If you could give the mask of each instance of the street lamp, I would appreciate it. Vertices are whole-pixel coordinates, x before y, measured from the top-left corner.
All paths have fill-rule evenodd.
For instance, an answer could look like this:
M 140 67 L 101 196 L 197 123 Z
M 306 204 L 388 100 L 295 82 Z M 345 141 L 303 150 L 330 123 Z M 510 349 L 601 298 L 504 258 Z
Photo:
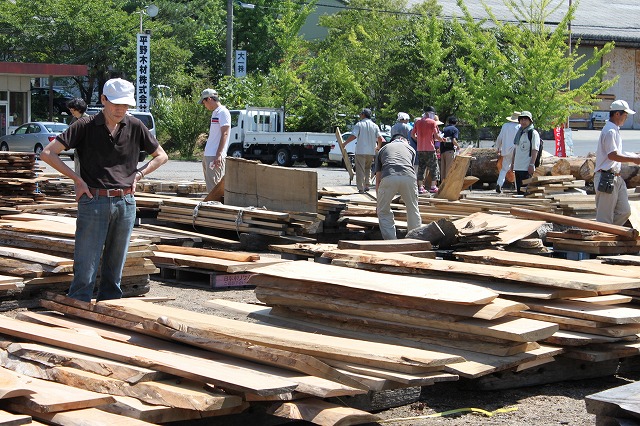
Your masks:
M 143 31 L 143 15 L 147 15 L 152 18 L 153 18 L 158 15 L 159 9 L 156 5 L 152 4 L 148 6 L 147 6 L 142 10 L 138 12 L 140 15 L 140 32 L 142 35 Z
M 244 3 L 236 0 L 227 0 L 227 23 L 226 52 L 225 75 L 232 76 L 233 74 L 233 6 L 236 1 L 242 8 L 249 9 L 254 9 L 256 5 L 248 3 Z

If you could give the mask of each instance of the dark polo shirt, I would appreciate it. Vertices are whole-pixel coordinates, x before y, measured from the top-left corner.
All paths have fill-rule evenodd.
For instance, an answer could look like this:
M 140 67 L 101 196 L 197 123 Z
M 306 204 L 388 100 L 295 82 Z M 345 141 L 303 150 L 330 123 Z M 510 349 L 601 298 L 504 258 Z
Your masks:
M 115 137 L 111 135 L 105 123 L 105 116 L 101 112 L 93 116 L 81 118 L 56 138 L 64 145 L 66 149 L 75 148 L 75 155 L 79 156 L 81 169 L 79 174 L 89 187 L 110 189 L 125 188 L 130 187 L 133 183 L 138 163 L 138 155 L 140 151 L 145 151 L 150 154 L 156 151 L 159 145 L 157 141 L 142 122 L 137 118 L 127 115 L 121 121 Z

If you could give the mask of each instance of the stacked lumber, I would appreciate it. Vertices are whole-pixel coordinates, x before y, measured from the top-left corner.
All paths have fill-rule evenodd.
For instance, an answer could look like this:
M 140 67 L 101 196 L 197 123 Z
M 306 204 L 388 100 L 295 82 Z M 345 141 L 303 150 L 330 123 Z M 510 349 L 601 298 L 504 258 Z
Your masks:
M 294 239 L 299 235 L 307 234 L 312 235 L 322 231 L 322 222 L 317 213 L 298 213 L 268 210 L 263 208 L 247 207 L 240 207 L 221 204 L 217 202 L 200 202 L 195 200 L 172 198 L 163 201 L 158 214 L 158 220 L 169 223 L 176 223 L 190 225 L 195 227 L 257 234 L 261 235 Z
M 524 179 L 523 184 L 526 185 L 527 197 L 539 197 L 551 194 L 561 194 L 567 192 L 574 192 L 574 190 L 584 188 L 586 184 L 584 180 L 576 180 L 573 175 L 554 175 L 550 176 L 535 176 L 529 179 Z
M 31 215 L 29 220 L 3 220 L 0 224 L 0 273 L 20 277 L 24 285 L 17 290 L 0 292 L 0 310 L 14 309 L 18 305 L 27 305 L 34 304 L 44 291 L 66 292 L 73 278 L 73 256 L 75 244 L 75 219 L 61 216 Z M 140 295 L 149 291 L 149 275 L 158 271 L 150 258 L 153 254 L 150 241 L 132 237 L 123 271 L 122 288 L 125 295 Z
M 301 261 L 268 266 L 252 271 L 258 274 L 250 279 L 250 283 L 255 284 L 257 298 L 271 307 L 267 310 L 261 307 L 244 307 L 224 302 L 218 302 L 265 320 L 318 332 L 427 350 L 464 357 L 465 362 L 446 365 L 444 370 L 465 377 L 472 378 L 541 358 L 552 357 L 562 351 L 537 343 L 557 332 L 558 325 L 542 321 L 522 322 L 507 318 L 508 313 L 526 310 L 526 305 L 498 298 L 495 291 L 470 284 L 443 278 L 395 277 L 382 273 L 360 270 L 366 258 L 350 258 L 350 265 L 358 269 L 347 272 L 343 267 Z M 328 253 L 335 259 L 342 253 L 367 253 L 367 256 L 418 258 L 390 253 L 363 252 L 352 250 L 338 250 Z
M 42 200 L 44 199 L 44 195 L 40 193 L 40 189 L 39 185 L 44 180 L 36 176 L 41 170 L 37 164 L 35 154 L 31 153 L 22 153 L 5 151 L 0 153 L 0 207 L 10 207 L 18 204 L 22 204 Z
M 169 181 L 146 178 L 139 181 L 136 186 L 136 192 L 139 193 L 179 196 L 188 196 L 200 198 L 209 191 L 206 190 L 206 184 L 203 180 L 183 181 Z
M 293 330 L 283 333 L 280 327 L 257 323 L 248 326 L 245 322 L 158 305 L 140 300 L 122 299 L 91 304 L 77 301 L 58 295 L 49 295 L 41 304 L 53 312 L 20 314 L 17 320 L 0 315 L 0 333 L 8 337 L 0 354 L 3 367 L 22 375 L 55 382 L 49 385 L 71 386 L 87 392 L 100 392 L 102 398 L 114 398 L 116 402 L 104 401 L 98 409 L 129 416 L 145 421 L 162 422 L 191 419 L 241 412 L 254 403 L 274 402 L 270 412 L 285 417 L 295 416 L 292 410 L 310 414 L 304 418 L 322 424 L 357 424 L 375 421 L 376 417 L 368 413 L 318 400 L 322 398 L 362 395 L 372 390 L 428 385 L 439 382 L 456 380 L 458 376 L 444 371 L 445 366 L 463 362 L 463 357 L 429 350 Z M 33 410 L 37 405 L 28 395 L 24 403 L 11 405 L 12 411 L 44 419 L 52 414 Z M 60 405 L 54 415 L 62 417 L 73 414 Z M 43 391 L 36 386 L 36 395 Z M 117 424 L 128 424 L 122 419 Z

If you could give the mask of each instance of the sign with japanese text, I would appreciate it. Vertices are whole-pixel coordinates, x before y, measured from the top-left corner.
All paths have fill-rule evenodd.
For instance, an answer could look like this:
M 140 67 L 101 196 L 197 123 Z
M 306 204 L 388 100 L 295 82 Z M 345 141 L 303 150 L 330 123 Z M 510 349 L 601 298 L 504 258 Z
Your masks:
M 235 50 L 235 77 L 246 77 L 247 54 L 246 50 Z
M 564 129 L 565 128 L 561 127 L 554 128 L 555 148 L 555 155 L 558 157 L 566 157 L 565 142 L 564 133 Z
M 141 111 L 149 111 L 151 94 L 150 71 L 150 34 L 137 34 L 137 69 L 136 92 L 136 97 L 137 109 Z

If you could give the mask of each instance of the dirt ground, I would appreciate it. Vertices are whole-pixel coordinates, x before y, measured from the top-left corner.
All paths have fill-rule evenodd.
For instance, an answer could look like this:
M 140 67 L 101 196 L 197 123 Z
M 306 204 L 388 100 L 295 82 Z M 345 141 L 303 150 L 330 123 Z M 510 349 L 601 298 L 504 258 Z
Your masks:
M 423 388 L 419 402 L 382 411 L 376 413 L 385 421 L 381 423 L 396 426 L 427 425 L 471 426 L 490 425 L 531 425 L 540 426 L 563 425 L 576 426 L 595 425 L 595 416 L 586 412 L 584 400 L 585 396 L 635 381 L 640 378 L 640 374 L 629 377 L 609 377 L 587 380 L 569 381 L 547 385 L 497 391 L 462 390 L 457 382 L 441 383 Z M 217 298 L 249 303 L 257 301 L 252 289 L 230 290 L 211 290 L 153 281 L 148 296 L 163 296 L 176 298 L 163 304 L 243 320 L 243 315 L 223 314 L 205 306 L 205 301 Z M 414 418 L 463 408 L 477 408 L 491 412 L 502 409 L 514 409 L 507 412 L 496 412 L 492 417 L 467 411 L 442 417 L 418 419 Z M 248 425 L 280 424 L 278 419 L 253 415 L 241 421 Z M 237 418 L 228 424 L 239 424 Z

